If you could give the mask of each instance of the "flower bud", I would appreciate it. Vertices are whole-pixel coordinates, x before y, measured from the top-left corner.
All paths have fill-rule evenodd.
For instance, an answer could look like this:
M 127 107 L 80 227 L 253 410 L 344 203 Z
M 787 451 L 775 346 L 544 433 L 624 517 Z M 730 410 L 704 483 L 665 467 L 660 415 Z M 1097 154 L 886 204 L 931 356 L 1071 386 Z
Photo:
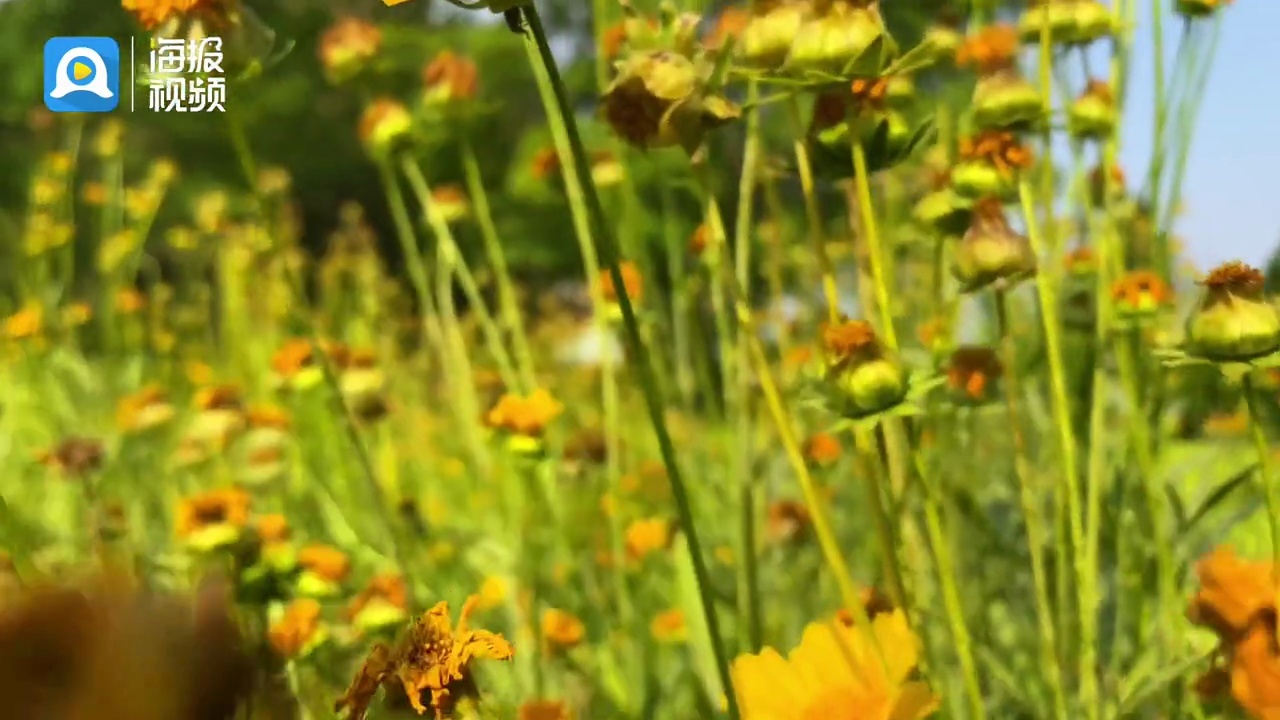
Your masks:
M 1113 16 L 1110 8 L 1097 0 L 1076 0 L 1072 6 L 1070 27 L 1067 31 L 1069 39 L 1073 44 L 1084 45 L 1111 35 L 1115 28 Z
M 822 338 L 825 357 L 825 377 L 839 405 L 840 411 L 847 416 L 857 418 L 888 410 L 902 402 L 907 394 L 907 375 L 900 363 L 882 348 L 871 325 L 864 321 L 846 321 L 824 328 Z
M 1072 103 L 1068 111 L 1068 124 L 1071 135 L 1077 139 L 1088 139 L 1099 140 L 1111 135 L 1117 122 L 1117 114 L 1110 86 L 1103 80 L 1091 80 L 1082 95 Z
M 358 136 L 368 152 L 376 157 L 386 157 L 408 140 L 412 131 L 412 118 L 407 109 L 395 99 L 382 98 L 374 101 L 366 108 L 359 122 Z
M 889 33 L 882 18 L 877 0 L 817 0 L 814 13 L 799 29 L 785 63 L 792 67 L 824 70 L 852 76 L 879 76 L 898 53 L 898 46 Z
M 1201 284 L 1205 287 L 1205 293 L 1197 309 L 1188 320 L 1187 331 L 1191 353 L 1216 361 L 1247 361 L 1280 350 L 1280 313 L 1263 297 L 1264 275 L 1258 270 L 1235 260 L 1213 270 Z
M 1037 86 L 1022 77 L 1015 68 L 1009 67 L 984 76 L 976 84 L 972 102 L 974 124 L 980 129 L 1025 128 L 1037 126 L 1043 118 L 1045 104 L 1041 93 Z
M 700 146 L 706 132 L 738 118 L 742 110 L 723 97 L 704 95 L 705 72 L 694 60 L 671 51 L 657 50 L 633 56 L 621 64 L 618 76 L 602 96 L 602 111 L 607 122 L 621 137 L 634 146 L 647 149 L 679 146 L 691 153 Z
M 335 22 L 319 39 L 318 54 L 327 80 L 335 84 L 343 82 L 357 76 L 377 56 L 382 44 L 382 31 L 376 26 L 355 17 L 345 17 Z
M 991 286 L 997 290 L 1005 290 L 1036 272 L 1037 262 L 1027 238 L 1013 231 L 1006 219 L 999 200 L 985 199 L 975 206 L 970 226 L 953 253 L 952 275 L 961 283 L 963 292 L 969 293 Z
M 1031 152 L 1021 144 L 1012 132 L 989 132 L 963 139 L 960 144 L 960 161 L 951 172 L 952 187 L 962 196 L 973 198 L 993 197 L 1003 199 L 1011 198 L 1016 194 L 1018 173 L 1032 165 Z
M 1039 42 L 1046 25 L 1051 37 L 1051 42 L 1058 44 L 1069 43 L 1076 27 L 1074 7 L 1074 0 L 1040 0 L 1037 4 L 1025 10 L 1018 22 L 1018 33 L 1024 42 Z
M 949 59 L 953 57 L 963 42 L 963 36 L 956 28 L 941 24 L 935 24 L 927 28 L 924 33 L 921 44 L 933 49 L 935 57 Z
M 1148 270 L 1137 270 L 1128 273 L 1114 282 L 1111 291 L 1114 309 L 1119 316 L 1132 318 L 1151 316 L 1172 302 L 1172 293 L 1167 285 L 1159 275 Z
M 1175 0 L 1175 12 L 1187 18 L 1207 18 L 1231 3 L 1232 0 Z
M 942 236 L 961 234 L 967 227 L 972 213 L 972 201 L 958 195 L 949 184 L 924 196 L 913 208 L 913 217 L 917 222 Z
M 979 346 L 962 346 L 954 350 L 947 364 L 946 372 L 948 389 L 953 401 L 962 405 L 976 405 L 989 402 L 997 397 L 999 380 L 1003 373 L 1003 366 L 995 352 L 991 348 Z
M 785 61 L 799 30 L 809 12 L 809 4 L 796 0 L 782 0 L 772 3 L 759 3 L 739 36 L 738 55 L 746 65 L 759 68 L 776 69 Z

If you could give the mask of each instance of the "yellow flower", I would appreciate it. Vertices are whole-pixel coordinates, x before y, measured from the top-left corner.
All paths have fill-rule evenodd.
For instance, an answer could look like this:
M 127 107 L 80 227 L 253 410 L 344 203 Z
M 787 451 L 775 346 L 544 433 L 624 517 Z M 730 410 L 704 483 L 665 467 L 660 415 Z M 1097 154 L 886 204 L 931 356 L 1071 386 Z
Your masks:
M 122 0 L 122 7 L 133 14 L 145 29 L 153 29 L 169 20 L 193 14 L 202 11 L 214 10 L 222 6 L 222 0 Z
M 288 605 L 280 619 L 271 624 L 267 635 L 271 646 L 282 658 L 293 658 L 304 654 L 310 647 L 314 647 L 322 638 L 321 623 L 321 604 L 313 599 L 303 598 L 294 601 Z
M 175 411 L 164 390 L 158 385 L 150 385 L 137 392 L 120 400 L 117 411 L 117 425 L 123 432 L 141 432 L 153 429 L 169 422 L 175 416 Z
M 43 326 L 43 310 L 39 305 L 32 303 L 25 306 L 20 310 L 7 318 L 4 323 L 4 334 L 11 340 L 29 339 L 39 334 Z
M 508 589 L 506 580 L 496 575 L 485 578 L 480 587 L 478 598 L 478 609 L 485 610 L 495 608 L 506 600 Z
M 236 541 L 247 524 L 252 500 L 248 494 L 237 488 L 228 488 L 199 494 L 184 499 L 178 507 L 176 529 L 177 535 L 196 549 L 211 549 L 228 545 Z
M 804 631 L 800 644 L 785 657 L 770 647 L 760 653 L 741 656 L 732 665 L 732 679 L 744 720 L 917 720 L 930 716 L 939 708 L 939 699 L 924 682 L 907 681 L 919 661 L 919 642 L 908 627 L 904 613 L 895 610 L 872 619 L 873 638 L 866 637 L 859 629 L 836 622 L 811 623 Z
M 479 600 L 473 595 L 464 603 L 456 629 L 451 624 L 447 602 L 440 602 L 414 622 L 404 639 L 393 648 L 381 643 L 375 646 L 347 690 L 335 705 L 335 711 L 346 711 L 347 720 L 363 719 L 379 687 L 401 690 L 420 716 L 428 711 L 422 697 L 426 693 L 437 720 L 448 718 L 457 701 L 477 693 L 470 670 L 470 661 L 478 659 L 508 660 L 514 655 L 514 648 L 501 635 L 487 631 L 468 629 L 467 623 Z
M 633 560 L 641 560 L 654 552 L 667 548 L 671 541 L 671 525 L 668 520 L 661 518 L 650 518 L 633 521 L 625 530 L 625 545 L 628 556 Z

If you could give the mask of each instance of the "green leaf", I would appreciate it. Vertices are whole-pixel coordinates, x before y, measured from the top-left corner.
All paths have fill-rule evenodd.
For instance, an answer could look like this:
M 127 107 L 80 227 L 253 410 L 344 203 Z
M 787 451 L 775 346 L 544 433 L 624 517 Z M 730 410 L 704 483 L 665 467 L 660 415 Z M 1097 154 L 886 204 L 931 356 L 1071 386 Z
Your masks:
M 673 542 L 673 552 L 679 605 L 686 619 L 688 630 L 688 644 L 695 671 L 707 696 L 713 707 L 718 707 L 725 692 L 720 680 L 717 667 L 716 654 L 705 618 L 699 587 L 694 568 L 692 555 L 685 536 L 681 533 Z

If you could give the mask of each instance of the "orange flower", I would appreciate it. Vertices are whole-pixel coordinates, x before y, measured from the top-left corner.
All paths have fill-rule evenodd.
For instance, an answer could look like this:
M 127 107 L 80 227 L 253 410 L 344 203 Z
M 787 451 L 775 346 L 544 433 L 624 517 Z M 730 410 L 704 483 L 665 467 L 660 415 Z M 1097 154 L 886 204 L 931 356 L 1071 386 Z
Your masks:
M 238 488 L 226 488 L 197 494 L 182 500 L 178 508 L 176 526 L 177 535 L 181 538 L 188 538 L 203 530 L 219 526 L 226 526 L 236 529 L 243 528 L 248 522 L 252 500 L 248 493 Z
M 627 29 L 625 21 L 619 21 L 605 28 L 601 34 L 600 43 L 600 50 L 606 59 L 611 60 L 616 59 L 627 39 Z
M 304 569 L 327 581 L 337 583 L 342 582 L 350 574 L 351 566 L 350 558 L 342 551 L 330 546 L 318 544 L 312 544 L 300 549 L 298 556 L 298 564 Z
M 577 617 L 566 611 L 554 608 L 548 608 L 543 613 L 541 619 L 541 632 L 544 639 L 551 646 L 555 648 L 571 648 L 581 643 L 585 635 L 585 628 L 582 622 Z
M 313 349 L 312 344 L 308 339 L 289 339 L 276 351 L 271 360 L 271 365 L 274 372 L 282 378 L 290 378 L 313 364 Z
M 317 601 L 309 598 L 296 599 L 288 605 L 282 618 L 270 626 L 268 633 L 269 642 L 277 654 L 284 658 L 293 658 L 300 654 L 306 646 L 315 639 L 320 629 L 321 604 Z
M 1064 267 L 1069 273 L 1080 274 L 1091 272 L 1096 268 L 1097 260 L 1096 253 L 1090 248 L 1086 246 L 1081 246 L 1067 253 L 1063 260 Z
M 982 75 L 990 74 L 1012 67 L 1016 61 L 1019 47 L 1019 41 L 1017 29 L 1007 24 L 992 24 L 966 38 L 956 52 L 956 61 L 958 65 L 975 68 Z
M 619 264 L 619 269 L 626 295 L 633 304 L 639 303 L 641 299 L 643 290 L 643 279 L 636 265 L 629 261 L 624 261 Z M 604 300 L 609 303 L 619 303 L 618 295 L 612 274 L 606 270 L 601 273 L 599 280 L 600 290 Z
M 384 573 L 372 577 L 368 584 L 351 602 L 347 608 L 347 617 L 352 620 L 362 611 L 374 603 L 383 603 L 403 610 L 408 608 L 408 590 L 404 579 L 401 575 L 394 573 Z
M 1150 310 L 1169 304 L 1172 300 L 1172 293 L 1168 286 L 1157 273 L 1146 270 L 1136 270 L 1128 273 L 1114 282 L 1111 291 L 1113 301 L 1122 306 L 1121 309 L 1129 311 Z
M 519 707 L 518 720 L 570 720 L 571 716 L 565 702 L 556 700 L 532 700 L 524 703 Z
M 265 404 L 252 406 L 248 411 L 247 418 L 249 426 L 255 428 L 267 428 L 284 431 L 291 427 L 291 421 L 288 412 L 279 406 Z
M 485 423 L 491 428 L 501 430 L 527 437 L 541 437 L 548 425 L 563 412 L 563 405 L 544 389 L 538 389 L 526 397 L 510 393 L 504 394 L 493 408 L 486 414 Z
M 625 546 L 628 556 L 633 560 L 641 560 L 653 553 L 668 548 L 672 540 L 672 531 L 671 524 L 668 520 L 661 518 L 650 518 L 633 521 L 625 530 Z
M 383 38 L 381 30 L 377 26 L 359 18 L 347 16 L 339 19 L 322 34 L 318 43 L 318 54 L 322 65 L 328 73 L 336 78 L 342 78 L 362 66 L 377 55 L 381 48 Z
M 151 30 L 170 20 L 198 14 L 211 14 L 219 18 L 225 13 L 223 0 L 122 0 L 122 7 L 133 14 L 144 29 Z
M 146 298 L 141 292 L 133 288 L 124 288 L 119 291 L 116 296 L 116 309 L 121 313 L 127 315 L 132 315 L 137 313 L 146 307 Z
M 348 689 L 335 705 L 335 712 L 346 711 L 346 720 L 364 720 L 370 704 L 379 687 L 401 689 L 420 716 L 428 711 L 422 695 L 429 693 L 429 701 L 437 720 L 443 720 L 449 716 L 458 700 L 476 695 L 476 691 L 469 664 L 476 659 L 508 660 L 514 655 L 514 648 L 500 635 L 488 631 L 468 629 L 467 623 L 476 606 L 478 598 L 471 595 L 463 606 L 456 630 L 451 624 L 447 602 L 440 602 L 414 622 L 404 639 L 393 648 L 381 643 L 375 645 Z
M 560 173 L 560 163 L 558 154 L 554 147 L 543 147 L 535 153 L 531 162 L 531 171 L 534 178 L 538 180 L 545 180 Z
M 783 500 L 771 503 L 767 512 L 767 530 L 770 541 L 776 543 L 785 543 L 796 542 L 804 538 L 811 527 L 812 519 L 807 507 L 802 503 L 790 500 Z
M 168 401 L 167 393 L 158 385 L 152 384 L 121 400 L 117 408 L 117 425 L 124 432 L 144 431 L 166 423 L 174 416 L 174 409 Z
M 840 442 L 831 434 L 826 432 L 816 432 L 805 441 L 804 454 L 809 460 L 819 465 L 829 465 L 838 461 L 842 453 Z
M 874 329 L 869 322 L 858 320 L 846 320 L 833 324 L 825 324 L 822 330 L 822 344 L 830 364 L 834 366 L 844 364 L 855 358 L 878 353 L 879 345 Z
M 1012 174 L 1014 170 L 1029 168 L 1033 163 L 1033 157 L 1029 149 L 1020 142 L 1014 133 L 999 130 L 985 132 L 976 136 L 960 139 L 959 154 L 962 160 L 986 160 L 1004 174 Z
M 688 631 L 687 625 L 683 611 L 677 608 L 673 608 L 662 612 L 653 618 L 650 625 L 650 632 L 654 639 L 662 643 L 678 643 L 686 640 Z
M 478 71 L 474 61 L 446 50 L 436 55 L 424 68 L 422 72 L 423 85 L 431 96 L 442 101 L 453 101 L 468 100 L 475 97 Z
M 43 326 L 43 310 L 38 304 L 29 304 L 4 320 L 4 333 L 10 340 L 19 340 L 31 338 L 39 334 Z
M 215 386 L 201 389 L 196 393 L 194 404 L 199 411 L 225 410 L 239 411 L 243 406 L 240 391 L 238 387 L 228 384 Z
M 695 230 L 690 239 L 689 246 L 691 252 L 695 255 L 701 255 L 710 245 L 712 238 L 709 226 L 705 223 L 701 223 Z
M 703 42 L 704 47 L 710 50 L 717 50 L 723 47 L 728 38 L 733 38 L 736 42 L 752 18 L 752 14 L 747 8 L 729 7 L 721 12 L 711 30 L 707 35 Z
M 287 518 L 282 514 L 268 514 L 259 517 L 255 523 L 256 535 L 265 544 L 278 543 L 287 541 L 291 535 L 291 530 Z

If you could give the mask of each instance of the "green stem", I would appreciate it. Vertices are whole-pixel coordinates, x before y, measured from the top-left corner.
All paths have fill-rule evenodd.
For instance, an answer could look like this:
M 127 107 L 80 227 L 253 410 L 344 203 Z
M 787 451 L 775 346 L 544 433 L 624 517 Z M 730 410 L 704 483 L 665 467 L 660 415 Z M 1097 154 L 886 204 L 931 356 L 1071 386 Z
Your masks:
M 1258 456 L 1259 468 L 1258 473 L 1260 484 L 1263 488 L 1267 509 L 1272 548 L 1272 561 L 1275 566 L 1280 567 L 1280 500 L 1277 496 L 1277 485 L 1272 481 L 1270 468 L 1271 456 L 1268 443 L 1263 430 L 1263 424 L 1256 396 L 1256 390 L 1251 374 L 1246 374 L 1243 379 L 1243 390 L 1246 400 L 1250 421 L 1251 436 Z
M 536 54 L 550 81 L 556 101 L 555 106 L 546 108 L 549 115 L 556 115 L 563 125 L 570 148 L 574 167 L 582 181 L 582 189 L 600 255 L 608 269 L 617 293 L 625 334 L 668 476 L 682 529 L 689 547 L 707 629 L 715 653 L 719 678 L 726 695 L 729 716 L 735 720 L 740 716 L 737 699 L 734 692 L 722 633 L 711 595 L 711 580 L 695 522 L 687 488 L 679 468 L 673 443 L 665 421 L 665 402 L 659 393 L 655 372 L 641 337 L 640 327 L 630 299 L 627 295 L 619 263 L 619 247 L 590 177 L 588 158 L 579 133 L 573 108 L 561 78 L 536 6 L 528 5 L 522 9 L 531 31 L 526 37 L 526 46 Z
M 870 177 L 865 150 L 861 142 L 854 142 L 853 150 L 854 181 L 856 188 L 860 220 L 876 294 L 876 303 L 880 313 L 881 334 L 890 349 L 897 350 L 898 344 L 884 265 L 886 260 L 882 247 L 875 216 L 875 211 L 870 192 Z
M 478 224 L 487 259 L 494 273 L 501 317 L 510 335 L 518 371 L 526 393 L 537 387 L 535 364 L 523 318 L 507 261 L 494 221 L 486 190 L 474 150 L 469 140 L 464 140 L 462 153 L 468 191 L 475 204 Z
M 996 306 L 999 334 L 1004 352 L 1006 402 L 1014 448 L 1015 469 L 1019 484 L 1019 494 L 1026 527 L 1028 549 L 1030 556 L 1040 641 L 1041 664 L 1053 698 L 1055 717 L 1059 720 L 1066 720 L 1068 713 L 1049 597 L 1047 577 L 1040 546 L 1044 533 L 1038 494 L 1032 484 L 1032 471 L 1027 457 L 1020 410 L 1022 394 L 1017 367 L 1016 341 L 1009 327 L 1008 300 L 1004 290 L 996 293 Z
M 794 149 L 807 218 L 809 240 L 813 248 L 818 262 L 828 314 L 828 321 L 834 323 L 839 319 L 839 306 L 838 289 L 833 266 L 827 250 L 822 216 L 816 193 L 812 164 L 805 141 L 798 98 L 793 97 L 788 106 L 792 130 L 795 134 Z
M 433 200 L 430 188 L 417 162 L 408 155 L 401 160 L 401 167 L 439 245 L 439 251 L 448 266 L 452 268 L 478 322 L 505 386 L 515 389 L 521 385 L 503 341 L 502 334 L 489 309 L 477 282 L 464 258 L 445 217 Z

